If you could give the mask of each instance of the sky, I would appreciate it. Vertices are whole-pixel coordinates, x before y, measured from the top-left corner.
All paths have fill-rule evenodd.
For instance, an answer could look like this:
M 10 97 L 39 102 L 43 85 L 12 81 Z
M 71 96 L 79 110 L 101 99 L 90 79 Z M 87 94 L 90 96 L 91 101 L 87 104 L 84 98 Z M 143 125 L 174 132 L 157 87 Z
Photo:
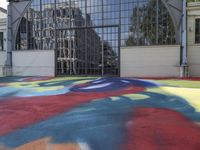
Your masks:
M 2 7 L 6 9 L 7 9 L 7 3 L 8 5 L 7 0 L 1 0 L 0 7 Z

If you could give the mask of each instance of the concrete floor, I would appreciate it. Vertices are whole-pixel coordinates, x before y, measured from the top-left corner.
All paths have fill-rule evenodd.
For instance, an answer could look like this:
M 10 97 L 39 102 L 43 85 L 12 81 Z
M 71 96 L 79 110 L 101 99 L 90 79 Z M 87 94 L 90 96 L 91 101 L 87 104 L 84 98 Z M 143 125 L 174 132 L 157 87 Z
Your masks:
M 59 78 L 37 77 L 9 77 L 0 79 L 0 150 L 74 150 L 171 150 L 200 150 L 200 86 L 200 81 L 179 80 L 156 80 L 158 81 L 136 79 L 114 78 Z

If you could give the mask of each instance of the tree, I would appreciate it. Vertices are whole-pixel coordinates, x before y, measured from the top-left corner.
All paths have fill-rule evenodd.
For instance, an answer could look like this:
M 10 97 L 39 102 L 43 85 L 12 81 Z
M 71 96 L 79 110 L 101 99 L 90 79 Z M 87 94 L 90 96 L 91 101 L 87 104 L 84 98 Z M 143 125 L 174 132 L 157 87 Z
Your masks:
M 166 44 L 173 44 L 176 42 L 175 39 L 175 31 L 173 23 L 171 18 L 168 12 L 163 3 L 159 0 L 149 0 L 146 4 L 140 5 L 137 6 L 133 8 L 132 15 L 130 19 L 130 25 L 129 30 L 132 34 L 130 35 L 126 41 L 126 45 L 128 46 L 141 45 L 145 45 Z

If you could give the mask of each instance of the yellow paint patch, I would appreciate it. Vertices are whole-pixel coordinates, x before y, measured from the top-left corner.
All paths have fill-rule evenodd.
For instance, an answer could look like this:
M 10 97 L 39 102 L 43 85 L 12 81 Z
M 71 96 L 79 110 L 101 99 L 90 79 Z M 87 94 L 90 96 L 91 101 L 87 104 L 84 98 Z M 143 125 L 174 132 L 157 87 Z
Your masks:
M 125 94 L 127 95 L 123 95 L 121 96 L 129 99 L 132 100 L 144 100 L 150 98 L 149 96 L 142 94 Z M 110 97 L 112 101 L 117 101 L 121 99 L 120 97 Z
M 161 87 L 161 89 L 171 94 L 176 95 L 185 99 L 190 105 L 194 107 L 197 112 L 200 112 L 200 89 L 189 88 L 185 88 L 171 87 Z
M 46 138 L 42 139 L 35 141 L 32 142 L 19 147 L 12 150 L 81 150 L 78 144 L 71 143 L 67 144 L 55 144 L 51 143 L 51 138 Z
M 26 88 L 39 87 L 38 83 L 34 82 L 13 82 L 15 83 L 10 83 L 6 85 L 9 87 L 22 88 Z
M 50 87 L 41 87 L 33 88 L 34 91 L 39 92 L 45 92 L 49 91 L 60 90 L 64 88 L 64 86 L 54 86 Z
M 40 81 L 26 82 L 17 82 L 9 83 L 5 86 L 17 88 L 35 88 L 44 87 L 39 85 L 40 84 L 52 85 L 54 87 L 53 85 L 59 83 L 63 81 L 63 82 L 66 81 L 80 79 L 86 79 L 84 78 L 79 78 L 73 77 L 75 78 L 69 78 L 66 77 L 62 78 L 58 78 L 47 80 Z M 93 80 L 83 80 L 81 81 L 76 81 L 72 84 L 74 85 L 86 83 L 91 81 Z M 41 89 L 37 89 L 41 92 L 47 91 L 50 90 L 54 90 L 52 87 L 52 89 L 48 89 L 48 90 L 40 88 Z M 55 90 L 59 89 L 61 89 L 64 87 L 60 88 L 62 87 L 57 87 L 56 85 Z

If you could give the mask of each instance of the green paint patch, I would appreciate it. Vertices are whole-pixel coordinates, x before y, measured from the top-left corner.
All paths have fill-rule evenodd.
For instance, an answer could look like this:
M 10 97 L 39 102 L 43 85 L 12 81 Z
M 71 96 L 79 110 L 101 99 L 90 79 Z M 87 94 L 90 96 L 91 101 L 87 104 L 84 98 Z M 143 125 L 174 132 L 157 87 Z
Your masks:
M 196 81 L 184 80 L 155 80 L 155 82 L 156 82 L 170 86 L 182 87 L 187 88 L 200 88 L 200 81 Z
M 75 84 L 82 84 L 93 81 L 94 80 L 83 80 L 79 81 L 76 81 Z

